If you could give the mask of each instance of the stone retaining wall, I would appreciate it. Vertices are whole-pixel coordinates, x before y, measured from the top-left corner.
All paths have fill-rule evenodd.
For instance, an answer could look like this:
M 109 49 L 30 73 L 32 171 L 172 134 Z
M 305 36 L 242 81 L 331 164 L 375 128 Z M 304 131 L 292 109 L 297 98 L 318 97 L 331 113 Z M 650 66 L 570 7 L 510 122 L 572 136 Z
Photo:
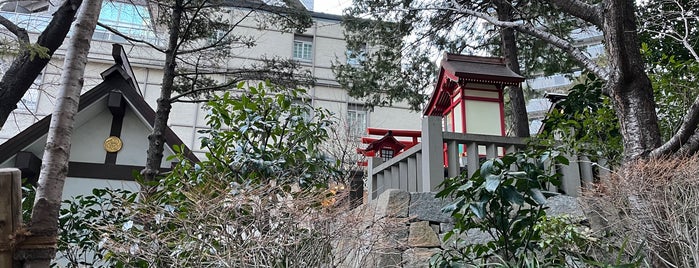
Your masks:
M 335 256 L 342 256 L 335 265 L 342 267 L 427 267 L 429 258 L 441 250 L 442 246 L 439 234 L 448 232 L 453 226 L 451 216 L 440 212 L 442 207 L 449 202 L 435 198 L 435 193 L 410 193 L 400 190 L 392 189 L 386 191 L 371 203 L 360 206 L 351 212 L 355 217 L 360 219 L 355 231 L 360 235 L 354 236 L 350 235 L 346 238 L 339 240 L 334 246 Z
M 450 214 L 441 213 L 441 208 L 448 204 L 450 200 L 436 199 L 434 193 L 409 193 L 405 191 L 394 189 L 390 189 L 381 194 L 376 200 L 358 207 L 350 212 L 350 218 L 356 221 L 346 224 L 352 228 L 345 228 L 339 239 L 333 243 L 333 253 L 336 258 L 335 267 L 401 267 L 405 268 L 428 267 L 430 257 L 447 246 L 442 240 L 443 235 L 454 227 Z M 582 216 L 582 212 L 575 198 L 564 196 L 559 196 L 548 199 L 549 215 L 570 214 L 577 216 Z M 474 230 L 467 233 L 469 240 L 482 242 L 490 239 L 486 234 Z

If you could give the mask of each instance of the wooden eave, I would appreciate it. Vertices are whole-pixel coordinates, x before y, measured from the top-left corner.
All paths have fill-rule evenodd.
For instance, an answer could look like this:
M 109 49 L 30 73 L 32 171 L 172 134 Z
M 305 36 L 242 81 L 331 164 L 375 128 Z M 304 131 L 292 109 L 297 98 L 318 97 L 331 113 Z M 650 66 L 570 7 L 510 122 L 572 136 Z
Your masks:
M 373 151 L 378 151 L 386 147 L 391 147 L 394 151 L 398 152 L 406 147 L 406 145 L 405 145 L 399 141 L 389 132 L 383 137 L 371 143 L 363 150 L 364 152 Z

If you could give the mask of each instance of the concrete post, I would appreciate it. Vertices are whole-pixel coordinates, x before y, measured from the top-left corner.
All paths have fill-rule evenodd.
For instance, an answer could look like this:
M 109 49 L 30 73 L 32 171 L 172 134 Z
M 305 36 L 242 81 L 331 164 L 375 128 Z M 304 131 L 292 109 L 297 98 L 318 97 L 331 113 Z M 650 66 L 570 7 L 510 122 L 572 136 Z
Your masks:
M 566 153 L 565 157 L 569 159 L 569 166 L 561 165 L 562 173 L 561 189 L 569 196 L 575 197 L 579 197 L 579 192 L 581 188 L 581 179 L 580 170 L 578 157 L 575 155 L 567 155 Z
M 368 201 L 374 200 L 377 196 L 377 195 L 373 192 L 377 190 L 377 178 L 373 175 L 374 169 L 378 166 L 383 163 L 383 162 L 382 158 L 376 157 L 370 157 L 368 160 L 367 183 L 366 181 L 367 187 L 366 186 L 367 192 L 367 197 Z
M 468 178 L 471 178 L 476 171 L 480 168 L 479 162 L 479 151 L 478 144 L 475 142 L 471 142 L 467 144 L 467 162 Z
M 580 156 L 580 173 L 582 182 L 582 186 L 586 189 L 589 190 L 593 188 L 593 179 L 594 181 L 593 169 L 592 164 L 590 160 L 587 156 Z
M 460 167 L 458 151 L 458 143 L 455 141 L 449 141 L 447 144 L 448 167 L 448 176 L 453 178 L 454 177 L 458 177 L 460 173 Z
M 422 135 L 421 139 L 422 153 L 422 188 L 423 192 L 437 192 L 437 187 L 444 179 L 444 162 L 443 149 L 442 118 L 435 116 L 427 116 L 422 118 Z

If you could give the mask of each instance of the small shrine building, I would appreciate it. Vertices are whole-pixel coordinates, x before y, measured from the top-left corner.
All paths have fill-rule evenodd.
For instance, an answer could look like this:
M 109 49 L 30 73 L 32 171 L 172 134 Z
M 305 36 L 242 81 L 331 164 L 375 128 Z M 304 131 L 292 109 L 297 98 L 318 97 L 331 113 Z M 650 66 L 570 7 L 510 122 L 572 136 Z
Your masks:
M 505 86 L 512 86 L 519 87 L 525 79 L 508 68 L 502 58 L 473 56 L 445 53 L 442 60 L 437 84 L 429 102 L 422 113 L 426 116 L 440 116 L 444 118 L 443 125 L 445 131 L 464 133 L 506 136 L 503 91 Z

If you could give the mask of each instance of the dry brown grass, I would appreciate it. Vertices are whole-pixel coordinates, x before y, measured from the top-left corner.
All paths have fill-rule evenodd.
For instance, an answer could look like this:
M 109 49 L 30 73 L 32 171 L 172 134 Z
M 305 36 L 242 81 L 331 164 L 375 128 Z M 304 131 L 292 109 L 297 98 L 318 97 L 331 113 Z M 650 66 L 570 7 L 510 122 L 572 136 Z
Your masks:
M 288 193 L 281 187 L 270 184 L 232 194 L 229 188 L 206 187 L 191 191 L 182 191 L 186 198 L 180 206 L 188 208 L 187 213 L 174 211 L 172 207 L 149 204 L 145 202 L 134 204 L 132 211 L 144 224 L 135 223 L 129 229 L 122 226 L 107 226 L 103 228 L 104 234 L 103 246 L 113 253 L 111 259 L 132 265 L 139 263 L 151 267 L 327 267 L 361 265 L 370 257 L 369 253 L 381 252 L 385 247 L 387 228 L 406 225 L 402 223 L 392 224 L 386 221 L 373 221 L 373 207 L 361 207 L 351 211 L 347 206 L 346 192 L 314 191 Z
M 646 262 L 653 267 L 698 267 L 699 259 L 699 159 L 694 156 L 682 158 L 644 160 L 626 165 L 608 179 L 599 184 L 596 191 L 586 197 L 584 203 L 588 203 L 588 211 L 597 215 L 592 217 L 593 223 L 599 223 L 596 227 L 607 233 L 619 243 L 623 240 L 628 240 L 627 253 L 640 248 L 646 252 Z

